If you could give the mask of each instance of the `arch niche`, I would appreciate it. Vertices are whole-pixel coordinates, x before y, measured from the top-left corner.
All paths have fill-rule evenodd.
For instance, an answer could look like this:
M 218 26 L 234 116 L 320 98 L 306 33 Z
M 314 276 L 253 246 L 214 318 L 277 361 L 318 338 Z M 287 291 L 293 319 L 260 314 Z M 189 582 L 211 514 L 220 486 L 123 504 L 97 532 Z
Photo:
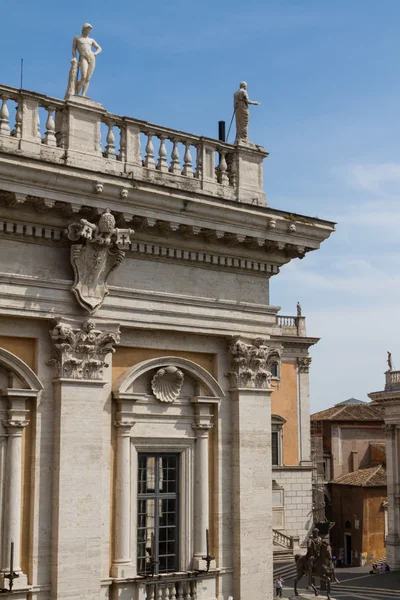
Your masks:
M 136 498 L 130 495 L 130 490 L 135 489 L 136 468 L 134 462 L 138 452 L 161 452 L 172 451 L 180 454 L 182 466 L 181 516 L 182 520 L 182 556 L 179 560 L 181 570 L 204 568 L 204 557 L 207 553 L 206 532 L 209 528 L 209 431 L 213 426 L 214 414 L 218 409 L 221 398 L 225 395 L 220 385 L 210 373 L 193 361 L 177 356 L 163 356 L 143 361 L 125 370 L 113 384 L 113 396 L 117 404 L 114 424 L 116 428 L 115 513 L 115 550 L 111 572 L 113 576 L 136 575 L 136 555 L 135 544 L 131 542 L 134 537 Z M 177 375 L 177 395 L 157 395 L 156 382 L 167 374 Z M 152 431 L 146 440 L 146 428 Z M 190 491 L 194 485 L 194 503 Z M 180 380 L 183 386 L 181 394 Z
M 20 587 L 27 584 L 27 577 L 21 570 L 21 513 L 22 491 L 22 433 L 25 427 L 29 425 L 27 401 L 38 399 L 43 388 L 41 381 L 28 365 L 18 357 L 4 348 L 0 348 L 0 388 L 1 392 L 0 403 L 0 524 L 3 523 L 3 530 L 0 536 L 2 543 L 0 547 L 0 571 L 9 571 L 11 542 L 14 542 L 14 571 L 20 574 L 15 586 Z

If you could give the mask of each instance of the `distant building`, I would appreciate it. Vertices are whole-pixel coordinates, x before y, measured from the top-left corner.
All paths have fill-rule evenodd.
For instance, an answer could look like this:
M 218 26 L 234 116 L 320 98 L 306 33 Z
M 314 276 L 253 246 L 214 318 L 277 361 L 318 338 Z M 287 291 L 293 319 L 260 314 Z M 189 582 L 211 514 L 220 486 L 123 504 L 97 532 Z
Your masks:
M 317 520 L 327 519 L 336 523 L 331 532 L 331 540 L 334 552 L 343 556 L 345 564 L 356 566 L 361 564 L 370 563 L 384 556 L 385 522 L 387 525 L 386 510 L 386 466 L 385 437 L 383 429 L 384 414 L 381 406 L 352 398 L 311 416 L 311 430 L 314 465 L 317 475 L 314 479 L 314 502 L 320 502 L 315 508 Z
M 373 400 L 373 404 L 379 406 L 384 413 L 384 428 L 386 436 L 387 466 L 387 488 L 388 500 L 387 504 L 388 520 L 386 542 L 386 549 L 387 561 L 392 569 L 400 569 L 400 371 L 392 371 L 391 358 L 390 354 L 389 370 L 385 374 L 386 380 L 384 390 L 367 394 Z

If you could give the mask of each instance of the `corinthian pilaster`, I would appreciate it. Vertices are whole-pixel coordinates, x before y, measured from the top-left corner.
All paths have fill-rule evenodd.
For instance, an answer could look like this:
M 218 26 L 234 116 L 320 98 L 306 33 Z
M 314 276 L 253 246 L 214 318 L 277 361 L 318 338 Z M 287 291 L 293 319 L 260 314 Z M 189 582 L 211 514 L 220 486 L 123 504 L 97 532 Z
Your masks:
M 228 349 L 231 361 L 231 370 L 226 374 L 229 378 L 232 410 L 232 488 L 234 492 L 232 498 L 232 520 L 234 553 L 233 562 L 234 581 L 233 596 L 238 600 L 242 600 L 247 597 L 251 588 L 254 600 L 261 600 L 265 595 L 265 589 L 272 589 L 272 576 L 270 566 L 272 562 L 272 510 L 268 500 L 272 495 L 271 438 L 271 418 L 272 368 L 274 364 L 279 364 L 283 348 L 270 346 L 266 340 L 259 338 L 250 343 L 234 338 Z M 259 501 L 260 496 L 266 499 L 265 503 Z M 253 492 L 257 481 L 257 495 Z
M 111 430 L 111 362 L 114 345 L 119 342 L 119 330 L 115 324 L 102 322 L 98 327 L 92 319 L 81 323 L 60 319 L 50 333 L 54 347 L 54 357 L 50 362 L 56 369 L 57 376 L 54 380 L 54 409 L 53 498 L 52 577 L 54 582 L 53 599 L 62 598 L 67 587 L 72 598 L 82 596 L 82 581 L 84 581 L 84 595 L 87 600 L 99 599 L 101 581 L 109 572 L 109 565 L 101 558 L 110 545 L 109 526 L 104 508 L 109 501 L 109 471 L 107 467 L 109 455 L 109 446 L 104 444 L 104 431 Z
M 273 364 L 279 364 L 283 348 L 282 346 L 275 347 L 267 345 L 267 341 L 261 338 L 257 338 L 251 343 L 247 343 L 237 338 L 233 338 L 232 342 L 229 347 L 229 353 L 231 356 L 231 369 L 227 374 L 232 389 L 243 388 L 271 389 L 272 376 L 271 369 Z
M 54 346 L 54 356 L 48 363 L 55 366 L 60 378 L 75 379 L 102 380 L 103 369 L 108 366 L 105 359 L 107 355 L 115 351 L 113 346 L 120 342 L 120 332 L 112 324 L 112 330 L 101 331 L 95 328 L 95 322 L 91 319 L 86 320 L 80 325 L 75 327 L 70 323 L 60 319 L 50 333 Z

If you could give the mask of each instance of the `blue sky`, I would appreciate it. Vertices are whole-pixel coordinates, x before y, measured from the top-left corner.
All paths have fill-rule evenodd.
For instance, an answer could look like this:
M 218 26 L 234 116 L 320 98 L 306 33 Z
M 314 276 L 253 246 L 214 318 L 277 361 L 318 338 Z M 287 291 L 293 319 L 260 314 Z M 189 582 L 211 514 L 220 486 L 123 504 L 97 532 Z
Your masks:
M 311 386 L 312 410 L 318 410 L 352 396 L 365 400 L 368 392 L 383 388 L 386 350 L 392 350 L 395 366 L 400 369 L 400 288 L 399 247 L 400 119 L 399 35 L 400 5 L 399 0 L 336 0 L 332 2 L 317 0 L 227 0 L 127 2 L 84 1 L 71 4 L 41 0 L 16 0 L 3 11 L 0 49 L 3 57 L 0 82 L 19 87 L 20 57 L 24 57 L 24 88 L 63 98 L 67 81 L 72 37 L 79 33 L 82 23 L 89 20 L 94 27 L 92 35 L 103 47 L 90 88 L 90 96 L 108 110 L 203 135 L 216 136 L 218 119 L 231 120 L 232 94 L 244 78 L 248 82 L 250 98 L 261 101 L 261 106 L 252 109 L 249 139 L 266 147 L 270 154 L 265 164 L 265 191 L 272 207 L 338 221 L 337 232 L 316 252 L 289 264 L 271 282 L 271 303 L 282 306 L 282 314 L 294 314 L 297 300 L 301 300 L 309 334 L 323 338 L 312 351 Z

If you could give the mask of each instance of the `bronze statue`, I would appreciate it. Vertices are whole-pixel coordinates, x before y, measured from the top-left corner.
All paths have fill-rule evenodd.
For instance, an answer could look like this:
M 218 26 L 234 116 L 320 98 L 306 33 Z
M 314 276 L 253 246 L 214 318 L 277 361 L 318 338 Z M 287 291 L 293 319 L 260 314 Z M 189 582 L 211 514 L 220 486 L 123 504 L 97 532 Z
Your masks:
M 308 575 L 308 585 L 312 587 L 315 596 L 318 596 L 318 591 L 314 584 L 314 577 L 318 576 L 326 582 L 327 595 L 327 599 L 331 600 L 330 592 L 331 590 L 331 582 L 338 582 L 335 575 L 331 549 L 328 541 L 320 537 L 318 529 L 314 528 L 311 535 L 308 540 L 307 545 L 307 553 L 304 555 L 295 555 L 296 567 L 296 576 L 294 586 L 295 595 L 298 596 L 297 585 L 304 575 Z

